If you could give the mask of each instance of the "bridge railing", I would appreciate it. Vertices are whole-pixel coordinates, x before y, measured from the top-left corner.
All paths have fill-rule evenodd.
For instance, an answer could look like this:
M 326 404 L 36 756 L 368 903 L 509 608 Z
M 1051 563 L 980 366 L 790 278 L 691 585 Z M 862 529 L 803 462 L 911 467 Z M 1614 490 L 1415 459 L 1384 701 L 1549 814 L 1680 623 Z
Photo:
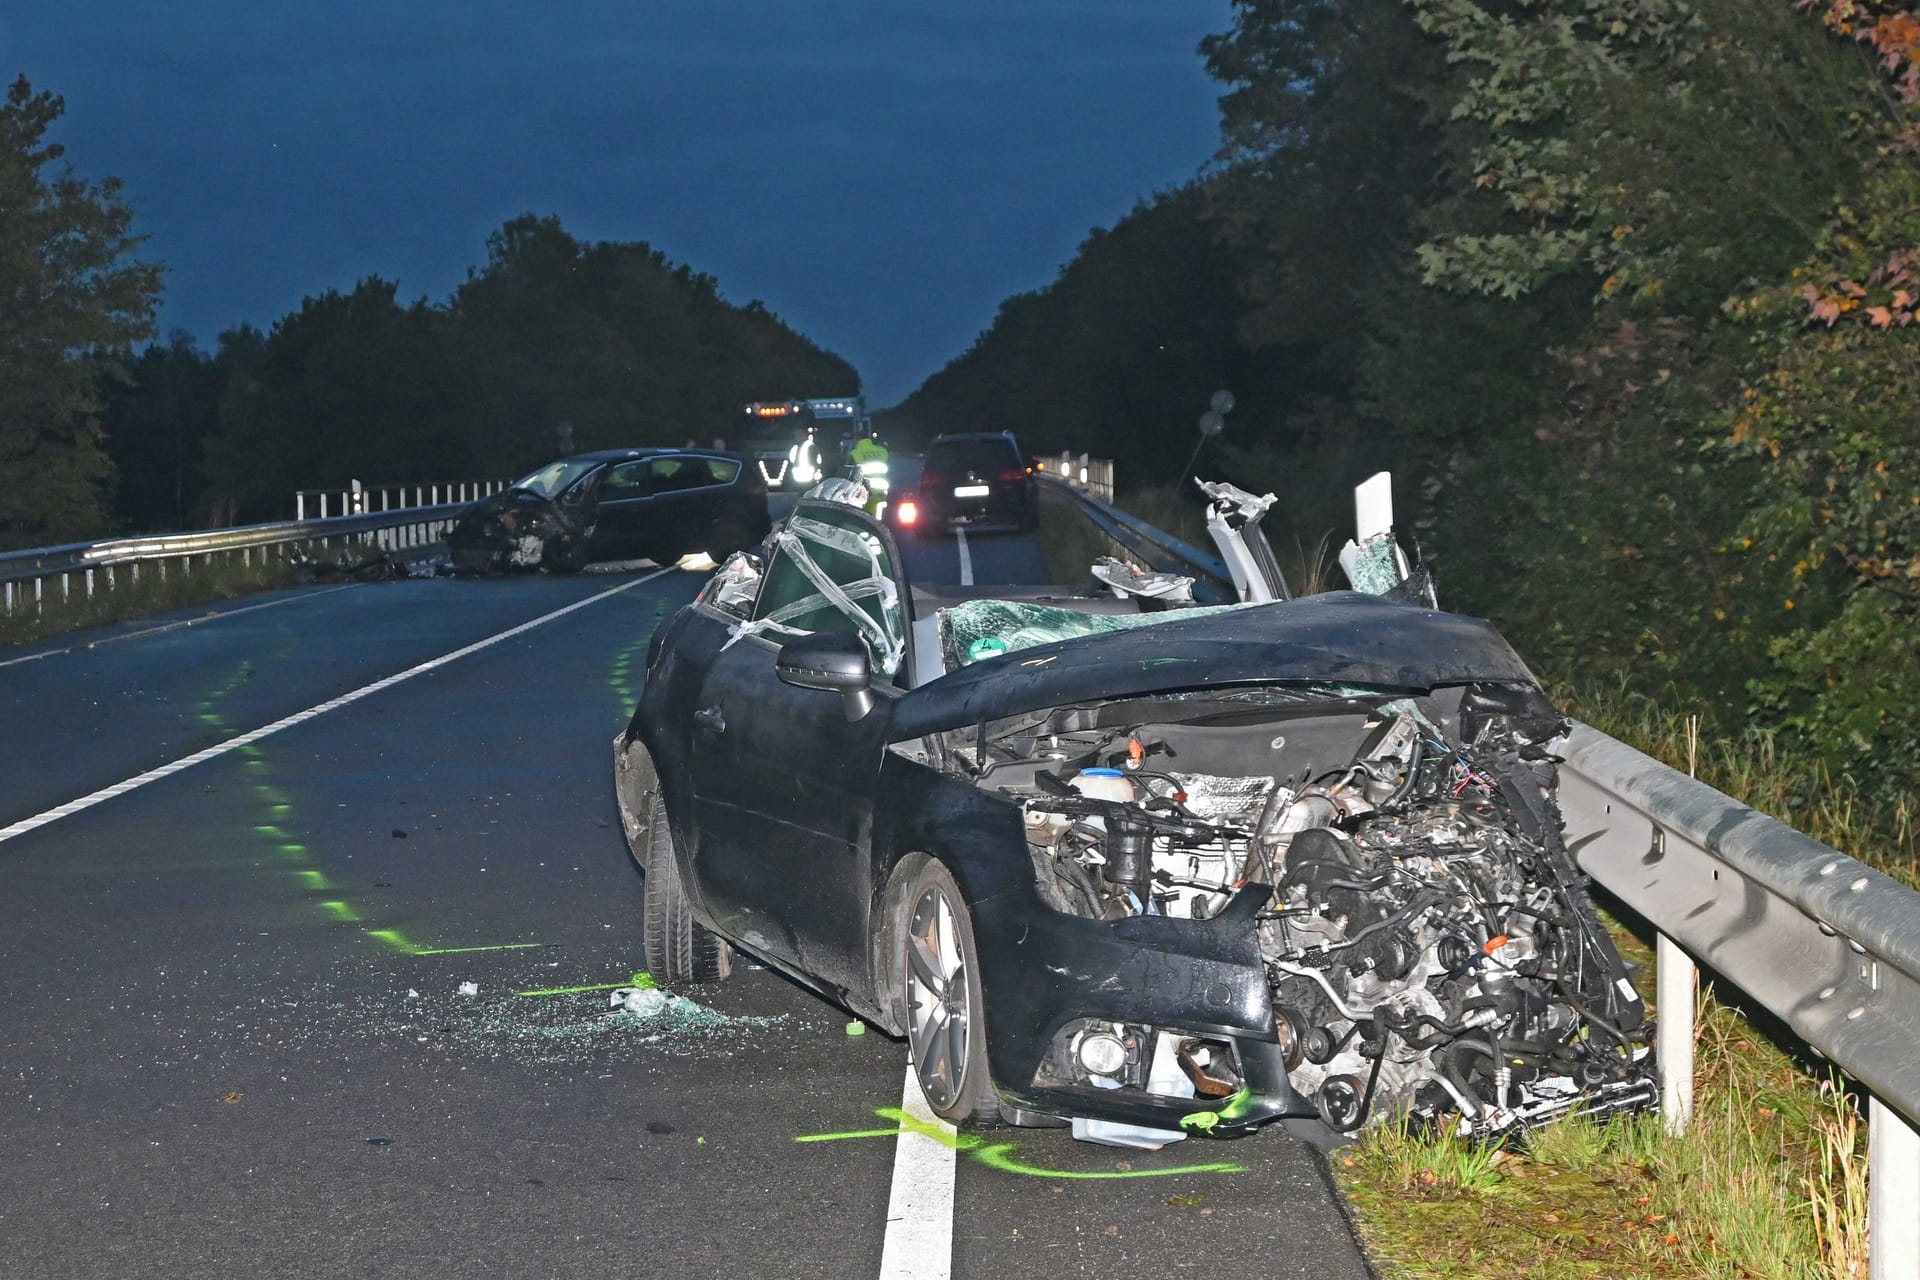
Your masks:
M 1763 1005 L 1814 1050 L 1840 1068 L 1868 1092 L 1870 1249 L 1872 1280 L 1920 1275 L 1920 892 L 1584 724 L 1576 724 L 1560 749 L 1560 797 L 1568 844 L 1584 872 L 1648 921 L 1658 934 L 1656 1051 L 1667 1126 L 1684 1133 L 1692 1111 L 1697 965 L 1705 965 Z M 1197 579 L 1225 573 L 1219 560 L 1067 484 L 1053 486 L 1079 502 L 1087 518 L 1118 541 L 1128 540 Z
M 356 479 L 344 487 L 299 490 L 295 494 L 295 520 L 364 514 L 456 503 L 468 503 L 504 490 L 512 482 L 502 479 L 466 480 L 428 484 L 366 484 Z

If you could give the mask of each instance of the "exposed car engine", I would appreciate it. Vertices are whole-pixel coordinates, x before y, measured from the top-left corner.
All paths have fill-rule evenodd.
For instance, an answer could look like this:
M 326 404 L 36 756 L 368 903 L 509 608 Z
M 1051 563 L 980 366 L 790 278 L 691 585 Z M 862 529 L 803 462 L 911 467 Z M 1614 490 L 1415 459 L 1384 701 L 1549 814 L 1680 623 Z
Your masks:
M 1141 914 L 1207 920 L 1247 884 L 1273 888 L 1255 922 L 1289 1078 L 1332 1128 L 1346 1133 L 1395 1116 L 1430 1122 L 1457 1115 L 1461 1131 L 1488 1138 L 1574 1109 L 1601 1113 L 1650 1105 L 1655 1096 L 1643 1006 L 1561 840 L 1548 744 L 1563 724 L 1534 691 L 1478 685 L 1414 697 L 1276 687 L 1165 695 L 1034 713 L 934 743 L 946 766 L 1022 805 L 1040 893 L 1055 910 L 1110 920 Z M 1054 1067 L 1065 1083 L 1219 1098 L 1242 1087 L 1229 1045 L 1200 1036 L 1125 1023 L 1086 1023 L 1062 1038 Z

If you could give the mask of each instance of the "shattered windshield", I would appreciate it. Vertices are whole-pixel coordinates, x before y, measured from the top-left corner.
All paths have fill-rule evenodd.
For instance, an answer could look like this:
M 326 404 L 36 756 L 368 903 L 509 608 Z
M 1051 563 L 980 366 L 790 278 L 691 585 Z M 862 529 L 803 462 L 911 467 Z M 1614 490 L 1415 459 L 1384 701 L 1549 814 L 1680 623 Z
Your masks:
M 527 490 L 549 499 L 557 497 L 579 479 L 593 470 L 599 464 L 589 460 L 561 460 L 546 465 L 513 482 L 513 488 Z

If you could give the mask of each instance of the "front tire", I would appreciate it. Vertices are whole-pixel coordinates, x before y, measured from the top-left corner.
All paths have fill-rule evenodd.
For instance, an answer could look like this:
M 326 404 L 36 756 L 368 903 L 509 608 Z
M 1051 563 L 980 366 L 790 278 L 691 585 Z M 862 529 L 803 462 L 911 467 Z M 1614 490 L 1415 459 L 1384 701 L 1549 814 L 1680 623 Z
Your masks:
M 645 883 L 643 905 L 643 954 L 649 973 L 665 985 L 719 981 L 731 975 L 732 946 L 694 920 L 681 878 L 663 797 L 656 791 L 651 798 L 647 818 Z
M 992 1124 L 1000 1115 L 989 1075 L 984 1007 L 970 913 L 948 870 L 938 862 L 929 862 L 917 877 L 905 901 L 902 965 L 904 997 L 903 1018 L 915 1075 L 933 1113 L 954 1124 Z

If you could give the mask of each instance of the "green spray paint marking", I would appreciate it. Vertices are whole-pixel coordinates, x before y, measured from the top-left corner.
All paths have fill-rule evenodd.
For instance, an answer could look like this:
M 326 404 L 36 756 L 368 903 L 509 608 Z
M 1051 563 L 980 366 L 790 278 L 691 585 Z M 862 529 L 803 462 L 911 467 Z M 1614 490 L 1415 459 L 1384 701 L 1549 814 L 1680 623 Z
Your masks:
M 518 991 L 513 994 L 522 997 L 537 997 L 629 988 L 641 990 L 654 990 L 659 986 L 648 971 L 634 972 L 628 981 L 609 983 Z
M 895 1138 L 906 1133 L 918 1134 L 1002 1172 L 1065 1180 L 1114 1180 L 1206 1174 L 1230 1174 L 1244 1172 L 1245 1166 L 1231 1162 L 1214 1162 L 1159 1169 L 1096 1171 L 1060 1170 L 1031 1165 L 1015 1159 L 1016 1144 L 1009 1142 L 989 1144 L 976 1134 L 949 1131 L 945 1126 L 921 1121 L 896 1107 L 877 1108 L 874 1114 L 892 1122 L 895 1127 L 798 1136 L 795 1142 L 806 1143 L 874 1138 Z
M 430 948 L 421 946 L 409 940 L 397 928 L 367 929 L 367 935 L 404 954 L 419 956 L 427 956 L 540 948 L 549 944 L 536 942 L 441 948 Z
M 1250 1089 L 1243 1087 L 1229 1098 L 1218 1110 L 1197 1111 L 1183 1116 L 1180 1122 L 1182 1128 L 1208 1135 L 1223 1120 L 1235 1120 L 1243 1117 L 1250 1112 L 1252 1095 Z
M 335 919 L 344 922 L 358 922 L 360 918 L 350 905 L 343 900 L 336 899 L 321 902 L 319 905 Z

